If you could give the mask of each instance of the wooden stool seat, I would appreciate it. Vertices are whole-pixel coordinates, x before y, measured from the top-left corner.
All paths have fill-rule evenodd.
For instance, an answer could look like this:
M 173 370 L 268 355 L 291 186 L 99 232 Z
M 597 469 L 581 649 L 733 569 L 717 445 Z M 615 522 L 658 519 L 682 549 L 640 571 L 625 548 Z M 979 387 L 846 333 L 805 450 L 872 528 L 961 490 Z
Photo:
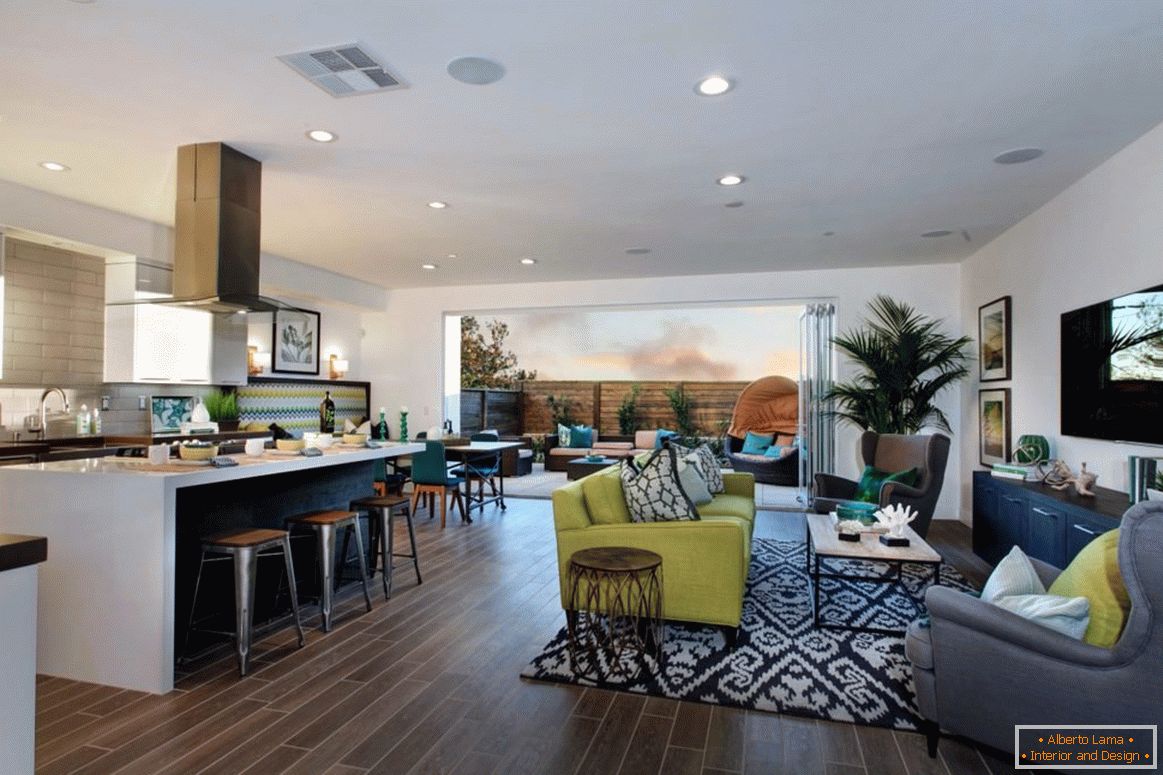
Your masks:
M 330 525 L 332 526 L 356 519 L 358 515 L 353 511 L 331 510 L 295 516 L 286 519 L 287 523 L 306 525 Z
M 225 531 L 208 537 L 202 541 L 203 545 L 229 548 L 256 547 L 266 544 L 280 543 L 288 534 L 284 530 L 255 528 L 253 529 L 241 529 Z
M 394 508 L 409 503 L 409 498 L 403 495 L 387 495 L 383 496 L 370 496 L 352 501 L 350 505 L 353 509 L 362 508 Z

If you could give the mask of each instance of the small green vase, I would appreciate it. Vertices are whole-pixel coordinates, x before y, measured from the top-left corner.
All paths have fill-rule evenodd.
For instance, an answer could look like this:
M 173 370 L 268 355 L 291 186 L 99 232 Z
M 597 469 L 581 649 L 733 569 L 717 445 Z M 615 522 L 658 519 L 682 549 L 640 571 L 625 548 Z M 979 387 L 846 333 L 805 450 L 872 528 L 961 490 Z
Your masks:
M 1017 447 L 1013 454 L 1014 461 L 1023 464 L 1035 464 L 1049 460 L 1050 456 L 1049 443 L 1045 436 L 1029 434 L 1019 436 Z

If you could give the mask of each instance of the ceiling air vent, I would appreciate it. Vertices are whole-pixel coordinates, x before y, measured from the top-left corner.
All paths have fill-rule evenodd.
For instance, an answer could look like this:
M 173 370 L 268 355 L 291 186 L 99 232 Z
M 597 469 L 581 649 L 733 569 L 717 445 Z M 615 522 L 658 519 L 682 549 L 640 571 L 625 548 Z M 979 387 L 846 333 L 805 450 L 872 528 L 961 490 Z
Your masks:
M 343 97 L 401 88 L 405 86 L 359 44 L 352 43 L 328 48 L 279 56 L 278 58 L 320 88 L 335 97 Z

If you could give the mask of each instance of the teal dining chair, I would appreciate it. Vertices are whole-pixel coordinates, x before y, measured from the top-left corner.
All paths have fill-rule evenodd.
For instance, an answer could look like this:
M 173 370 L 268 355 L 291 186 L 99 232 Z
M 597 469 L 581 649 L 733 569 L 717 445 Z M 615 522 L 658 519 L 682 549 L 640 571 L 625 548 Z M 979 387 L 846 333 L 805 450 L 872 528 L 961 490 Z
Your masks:
M 487 481 L 494 496 L 497 495 L 496 477 L 500 474 L 501 457 L 499 453 L 492 453 L 473 457 L 465 461 L 463 465 L 453 469 L 451 473 L 455 476 L 467 478 L 469 483 L 468 490 L 471 494 L 473 481 L 478 482 L 479 490 L 478 499 L 484 501 L 484 488 Z M 470 441 L 496 442 L 500 440 L 498 433 L 486 431 L 470 435 Z
M 439 495 L 440 503 L 441 529 L 445 528 L 447 511 L 447 498 L 451 492 L 454 506 L 459 508 L 463 522 L 470 522 L 459 488 L 465 479 L 450 474 L 446 466 L 445 447 L 443 442 L 427 440 L 425 444 L 425 451 L 412 456 L 412 475 L 413 489 L 411 506 L 413 515 L 422 496 L 426 497 L 430 518 L 434 516 L 434 499 Z

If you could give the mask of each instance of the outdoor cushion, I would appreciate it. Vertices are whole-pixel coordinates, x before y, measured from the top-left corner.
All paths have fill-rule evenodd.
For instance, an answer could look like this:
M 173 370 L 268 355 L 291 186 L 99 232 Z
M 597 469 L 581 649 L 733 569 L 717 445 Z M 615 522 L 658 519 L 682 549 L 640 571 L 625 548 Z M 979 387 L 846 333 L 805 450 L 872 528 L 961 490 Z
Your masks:
M 1102 534 L 1084 547 L 1064 571 L 1055 580 L 1048 591 L 1052 594 L 1068 597 L 1086 597 L 1090 605 L 1090 620 L 1083 640 L 1092 645 L 1110 648 L 1118 641 L 1129 614 L 1130 600 L 1118 564 L 1119 529 Z
M 566 447 L 555 447 L 548 450 L 547 454 L 554 456 L 563 456 L 571 458 L 576 458 L 584 456 L 589 450 Z
M 656 431 L 649 430 L 647 431 L 640 430 L 635 432 L 633 447 L 637 449 L 647 450 L 655 448 Z
M 569 441 L 567 446 L 577 449 L 586 449 L 590 448 L 594 440 L 594 429 L 584 425 L 576 425 L 570 427 L 569 434 Z
M 763 455 L 773 442 L 774 434 L 758 434 L 748 431 L 741 451 L 746 454 Z
M 739 452 L 741 453 L 733 453 L 733 457 L 739 459 L 751 462 L 764 463 L 768 463 L 772 460 L 764 454 L 747 454 Z
M 914 486 L 918 480 L 918 473 L 915 467 L 895 472 L 886 471 L 876 468 L 871 465 L 866 465 L 856 489 L 855 500 L 871 503 L 879 503 L 881 486 L 886 482 L 895 481 L 910 486 Z
M 795 447 L 788 445 L 782 445 L 772 444 L 764 453 L 764 458 L 775 459 L 782 459 L 795 452 Z
M 611 468 L 612 475 L 606 473 L 584 477 L 580 482 L 586 507 L 593 524 L 619 524 L 628 523 L 632 521 L 623 491 L 621 479 L 617 474 L 617 468 Z
M 571 427 L 559 423 L 557 426 L 558 443 L 563 447 L 569 447 L 571 439 Z
M 592 445 L 592 449 L 596 452 L 607 450 L 611 450 L 628 451 L 633 449 L 633 444 L 629 442 L 601 441 L 602 442 L 595 441 Z
M 655 449 L 662 449 L 667 439 L 674 437 L 679 437 L 677 432 L 664 429 L 660 429 L 655 432 L 655 437 L 653 447 Z

